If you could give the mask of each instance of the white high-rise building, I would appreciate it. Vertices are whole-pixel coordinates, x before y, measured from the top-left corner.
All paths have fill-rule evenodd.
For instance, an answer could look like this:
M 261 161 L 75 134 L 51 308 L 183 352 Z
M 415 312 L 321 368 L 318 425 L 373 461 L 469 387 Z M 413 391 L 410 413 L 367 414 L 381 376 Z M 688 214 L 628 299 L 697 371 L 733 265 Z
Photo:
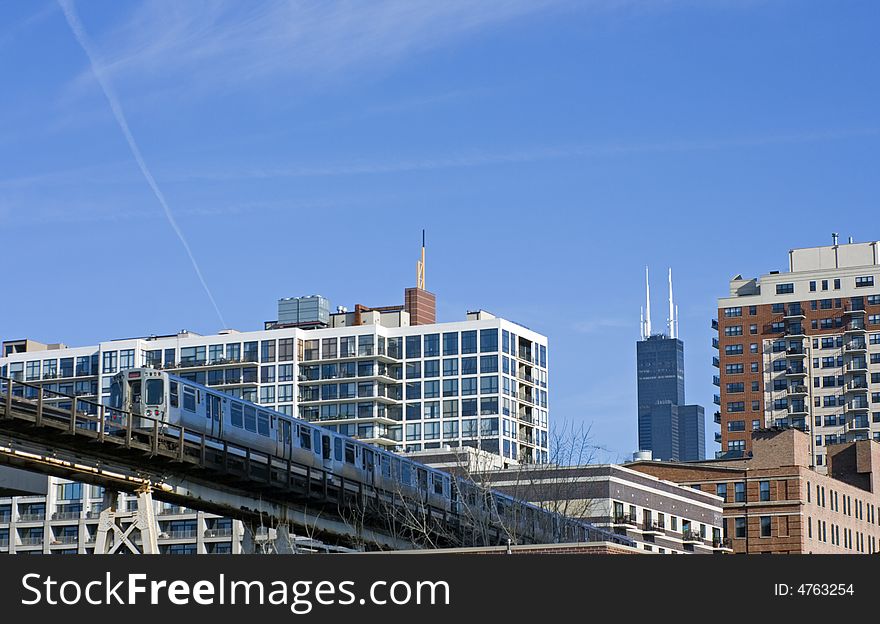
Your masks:
M 43 386 L 49 390 L 108 403 L 111 377 L 121 370 L 139 366 L 155 367 L 357 438 L 401 453 L 467 445 L 500 455 L 503 463 L 543 463 L 549 461 L 547 337 L 483 311 L 469 312 L 462 322 L 410 324 L 417 315 L 433 321 L 433 299 L 425 305 L 426 290 L 406 295 L 414 300 L 412 315 L 405 305 L 371 309 L 358 305 L 352 313 L 342 308 L 331 315 L 323 297 L 279 300 L 279 320 L 265 323 L 263 330 L 243 332 L 228 329 L 209 336 L 183 330 L 176 334 L 107 341 L 93 346 L 71 348 L 61 344 L 46 345 L 29 340 L 3 342 L 0 375 Z M 43 516 L 62 513 L 63 501 L 45 498 Z M 18 515 L 21 502 L 0 498 L 0 511 Z M 0 513 L 0 538 L 21 544 L 22 535 L 12 536 Z M 90 501 L 82 502 L 77 511 L 85 520 L 91 511 Z M 188 530 L 201 534 L 198 518 L 193 513 Z M 66 482 L 50 478 L 50 491 Z

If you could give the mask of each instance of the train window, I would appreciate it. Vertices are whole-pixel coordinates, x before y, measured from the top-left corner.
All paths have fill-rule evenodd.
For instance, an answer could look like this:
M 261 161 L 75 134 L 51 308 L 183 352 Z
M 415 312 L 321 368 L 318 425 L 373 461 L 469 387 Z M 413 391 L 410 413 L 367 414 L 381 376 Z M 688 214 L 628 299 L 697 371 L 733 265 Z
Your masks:
M 435 474 L 433 476 L 434 493 L 441 495 L 443 494 L 443 479 L 441 475 Z
M 299 426 L 300 440 L 300 447 L 307 450 L 311 450 L 311 431 L 309 427 Z
M 423 490 L 427 491 L 428 487 L 428 475 L 427 470 L 420 468 L 417 469 L 418 483 L 418 487 Z
M 244 423 L 246 431 L 257 432 L 256 411 L 255 407 L 248 405 L 244 405 Z
M 194 413 L 196 410 L 196 398 L 195 391 L 191 388 L 184 386 L 183 399 L 183 409 Z
M 336 461 L 342 461 L 342 455 L 343 457 L 342 448 L 342 439 L 338 437 L 334 437 L 334 455 Z
M 331 459 L 331 450 L 330 435 L 322 435 L 322 446 L 321 444 L 322 451 L 322 455 L 324 459 Z
M 321 446 L 321 437 L 320 430 L 314 428 L 313 433 L 313 449 L 316 454 L 320 454 Z
M 257 431 L 260 435 L 268 437 L 270 436 L 270 431 L 269 420 L 270 416 L 269 413 L 262 410 L 258 412 Z
M 239 428 L 243 428 L 243 418 L 242 405 L 234 401 L 231 405 L 231 422 L 232 426 Z
M 345 451 L 344 460 L 346 463 L 355 464 L 355 446 L 351 443 L 345 443 Z
M 390 478 L 391 474 L 391 459 L 386 456 L 380 456 L 381 460 L 381 470 L 382 476 L 386 478 Z
M 411 466 L 409 462 L 405 461 L 401 463 L 401 480 L 403 484 L 407 486 L 411 485 Z
M 171 381 L 169 384 L 170 400 L 170 406 L 174 408 L 179 407 L 178 382 Z
M 374 459 L 373 452 L 368 449 L 363 449 L 363 466 L 365 470 L 372 472 L 374 468 Z
M 145 381 L 145 405 L 160 405 L 164 403 L 164 381 L 160 378 L 150 378 Z
M 397 458 L 392 458 L 392 476 L 395 478 L 399 478 L 401 474 L 401 460 Z

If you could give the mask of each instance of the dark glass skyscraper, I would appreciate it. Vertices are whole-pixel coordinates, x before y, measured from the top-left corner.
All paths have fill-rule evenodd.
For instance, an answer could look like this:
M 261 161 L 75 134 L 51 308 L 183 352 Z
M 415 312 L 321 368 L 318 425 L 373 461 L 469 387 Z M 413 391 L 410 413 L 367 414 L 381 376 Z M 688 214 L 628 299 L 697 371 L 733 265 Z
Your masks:
M 704 410 L 700 405 L 685 405 L 684 354 L 684 344 L 677 336 L 677 312 L 672 302 L 671 275 L 670 271 L 669 334 L 651 334 L 650 321 L 650 299 L 647 308 L 648 318 L 642 320 L 642 339 L 637 342 L 638 449 L 651 451 L 654 459 L 688 461 L 705 459 L 705 433 Z

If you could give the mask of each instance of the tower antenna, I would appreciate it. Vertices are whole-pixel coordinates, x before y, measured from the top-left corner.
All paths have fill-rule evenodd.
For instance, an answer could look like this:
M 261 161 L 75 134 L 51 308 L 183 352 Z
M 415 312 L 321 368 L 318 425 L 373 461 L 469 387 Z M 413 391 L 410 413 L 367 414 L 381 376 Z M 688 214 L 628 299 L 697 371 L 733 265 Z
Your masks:
M 650 337 L 652 331 L 651 324 L 650 295 L 650 291 L 648 270 L 648 266 L 646 264 L 645 271 L 646 301 L 645 318 L 643 324 L 643 333 L 645 338 Z
M 676 309 L 674 305 L 673 298 L 672 275 L 671 267 L 668 271 L 669 293 L 669 302 L 668 331 L 670 338 L 677 338 L 677 330 Z
M 422 236 L 421 259 L 417 263 L 417 288 L 425 291 L 425 231 L 423 228 L 422 232 Z

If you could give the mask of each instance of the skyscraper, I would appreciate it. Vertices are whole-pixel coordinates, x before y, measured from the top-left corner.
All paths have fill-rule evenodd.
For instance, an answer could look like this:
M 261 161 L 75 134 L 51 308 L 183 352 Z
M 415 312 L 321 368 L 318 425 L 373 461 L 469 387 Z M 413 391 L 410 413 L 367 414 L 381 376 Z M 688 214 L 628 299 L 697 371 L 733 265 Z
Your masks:
M 678 320 L 677 307 L 673 304 L 671 268 L 669 272 L 669 316 L 667 322 L 667 333 L 654 334 L 651 330 L 650 293 L 646 266 L 646 307 L 642 314 L 641 338 L 637 343 L 638 440 L 639 450 L 651 451 L 655 459 L 690 461 L 703 459 L 705 454 L 704 426 L 704 410 L 701 405 L 685 405 L 684 358 L 684 344 L 678 337 Z

